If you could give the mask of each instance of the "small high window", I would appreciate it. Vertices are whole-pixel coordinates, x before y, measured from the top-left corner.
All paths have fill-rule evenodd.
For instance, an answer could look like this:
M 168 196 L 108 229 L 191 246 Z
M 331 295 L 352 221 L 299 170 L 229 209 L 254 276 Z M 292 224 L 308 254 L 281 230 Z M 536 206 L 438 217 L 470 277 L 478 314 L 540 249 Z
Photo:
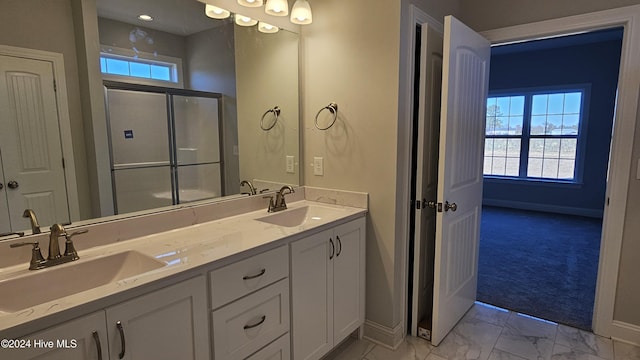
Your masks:
M 127 56 L 132 51 L 110 47 L 107 51 L 100 52 L 100 61 L 101 71 L 105 79 L 135 83 L 141 84 L 176 87 L 182 87 L 181 70 L 181 60 L 177 58 L 140 53 L 135 56 Z

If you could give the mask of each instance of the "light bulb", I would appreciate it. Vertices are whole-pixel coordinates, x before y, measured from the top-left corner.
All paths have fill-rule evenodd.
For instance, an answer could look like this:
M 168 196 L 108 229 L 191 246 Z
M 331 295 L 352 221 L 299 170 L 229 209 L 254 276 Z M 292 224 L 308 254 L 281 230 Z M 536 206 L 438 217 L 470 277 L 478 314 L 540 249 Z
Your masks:
M 138 16 L 138 19 L 143 21 L 147 21 L 148 22 L 153 21 L 153 17 L 149 15 L 145 14 L 142 14 Z
M 287 0 L 267 0 L 265 8 L 265 13 L 276 16 L 287 16 L 289 13 L 289 6 Z
M 208 17 L 218 19 L 224 19 L 229 17 L 230 16 L 230 12 L 226 10 L 209 4 L 205 4 L 205 13 Z
M 263 22 L 259 22 L 258 25 L 258 30 L 263 33 L 275 33 L 279 31 L 279 28 L 270 24 Z
M 302 25 L 311 24 L 312 22 L 312 13 L 309 2 L 306 0 L 296 0 L 293 6 L 291 13 L 290 21 L 293 23 Z
M 243 6 L 248 7 L 259 7 L 263 5 L 263 0 L 237 0 L 237 3 Z
M 240 26 L 251 26 L 255 25 L 259 22 L 258 21 L 242 15 L 236 13 L 235 18 L 235 23 Z

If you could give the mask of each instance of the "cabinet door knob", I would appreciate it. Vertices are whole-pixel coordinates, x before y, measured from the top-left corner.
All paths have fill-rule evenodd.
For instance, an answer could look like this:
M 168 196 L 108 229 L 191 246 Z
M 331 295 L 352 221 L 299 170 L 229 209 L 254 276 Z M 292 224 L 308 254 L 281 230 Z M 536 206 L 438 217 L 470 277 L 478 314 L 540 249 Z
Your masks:
M 12 180 L 7 183 L 7 187 L 11 189 L 17 189 L 19 187 L 19 183 L 16 181 Z
M 341 240 L 339 236 L 336 236 L 338 244 L 338 251 L 337 249 L 336 257 L 340 255 L 341 253 L 342 247 Z
M 117 328 L 119 332 L 121 343 L 121 351 L 119 354 L 119 359 L 123 359 L 125 355 L 126 349 L 126 343 L 124 331 L 122 323 L 119 320 L 116 324 Z
M 0 190 L 3 189 L 4 186 L 1 182 L 0 185 Z

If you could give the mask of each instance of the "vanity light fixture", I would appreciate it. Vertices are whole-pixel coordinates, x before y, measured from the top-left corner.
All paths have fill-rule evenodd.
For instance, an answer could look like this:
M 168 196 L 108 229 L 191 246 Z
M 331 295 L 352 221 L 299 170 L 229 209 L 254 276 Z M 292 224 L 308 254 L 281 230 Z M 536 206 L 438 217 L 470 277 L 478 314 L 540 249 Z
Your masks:
M 307 0 L 296 0 L 292 8 L 291 14 L 290 21 L 295 24 L 303 25 L 312 24 L 312 13 L 310 5 Z
M 267 0 L 265 8 L 265 13 L 276 16 L 287 16 L 289 13 L 289 6 L 287 0 Z
M 238 14 L 235 14 L 235 22 L 237 25 L 244 26 L 251 26 L 255 25 L 259 22 L 249 17 Z
M 205 4 L 205 13 L 208 17 L 216 19 L 225 19 L 231 16 L 230 12 L 226 10 L 209 4 Z
M 153 21 L 153 17 L 149 15 L 145 14 L 141 14 L 137 16 L 138 19 L 143 21 L 147 21 L 148 22 Z
M 277 33 L 279 30 L 279 28 L 270 24 L 260 21 L 258 24 L 258 30 L 263 33 Z

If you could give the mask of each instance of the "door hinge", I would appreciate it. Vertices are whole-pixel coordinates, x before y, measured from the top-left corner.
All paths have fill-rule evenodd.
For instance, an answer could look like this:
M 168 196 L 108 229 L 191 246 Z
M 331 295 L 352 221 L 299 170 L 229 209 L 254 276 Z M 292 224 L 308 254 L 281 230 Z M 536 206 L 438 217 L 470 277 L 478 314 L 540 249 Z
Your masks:
M 63 156 L 62 161 L 62 168 L 65 169 L 65 160 Z
M 416 200 L 416 209 L 419 210 L 422 208 L 421 205 L 421 200 Z
M 57 86 L 55 78 L 53 81 L 53 86 L 54 92 L 57 92 Z

